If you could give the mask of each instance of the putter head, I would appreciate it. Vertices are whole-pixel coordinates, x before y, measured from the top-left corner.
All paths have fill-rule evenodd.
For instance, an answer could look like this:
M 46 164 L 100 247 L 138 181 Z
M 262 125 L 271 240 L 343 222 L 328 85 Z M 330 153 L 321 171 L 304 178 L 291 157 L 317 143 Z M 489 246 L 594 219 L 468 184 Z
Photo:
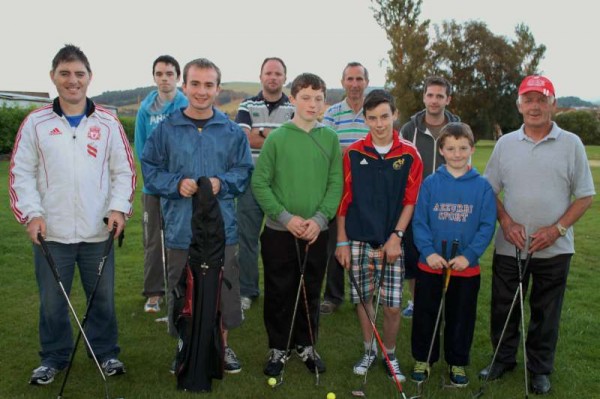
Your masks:
M 352 390 L 351 393 L 353 397 L 362 397 L 362 398 L 366 397 L 366 395 L 364 391 L 362 390 Z

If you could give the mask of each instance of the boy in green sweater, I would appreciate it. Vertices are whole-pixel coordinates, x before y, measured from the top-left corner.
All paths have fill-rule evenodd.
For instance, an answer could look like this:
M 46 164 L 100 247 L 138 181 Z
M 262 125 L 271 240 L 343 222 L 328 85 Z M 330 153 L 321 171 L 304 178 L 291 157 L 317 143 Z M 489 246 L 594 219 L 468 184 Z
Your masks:
M 291 101 L 296 107 L 293 119 L 271 132 L 264 144 L 252 178 L 252 188 L 257 201 L 267 216 L 265 228 L 261 236 L 261 252 L 264 269 L 264 321 L 269 340 L 270 357 L 264 369 L 265 375 L 278 376 L 290 355 L 287 338 L 291 336 L 296 351 L 311 372 L 324 372 L 326 367 L 313 347 L 318 329 L 319 298 L 327 260 L 328 222 L 335 214 L 341 197 L 342 187 L 342 164 L 337 135 L 333 130 L 319 123 L 317 118 L 324 109 L 326 87 L 324 81 L 316 75 L 305 73 L 300 75 L 292 82 Z M 296 294 L 299 287 L 302 265 L 305 265 L 303 297 L 298 306 L 295 325 L 291 325 L 296 303 Z M 308 312 L 304 305 L 304 299 L 308 304 Z

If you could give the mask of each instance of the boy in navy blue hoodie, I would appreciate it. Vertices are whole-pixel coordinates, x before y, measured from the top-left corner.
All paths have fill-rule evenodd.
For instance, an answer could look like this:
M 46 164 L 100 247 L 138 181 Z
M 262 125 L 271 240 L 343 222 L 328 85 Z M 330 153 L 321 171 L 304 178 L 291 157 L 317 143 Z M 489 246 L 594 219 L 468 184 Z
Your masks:
M 487 248 L 494 234 L 496 218 L 496 207 L 495 196 L 491 186 L 468 162 L 474 151 L 474 139 L 470 126 L 459 122 L 452 122 L 443 127 L 438 140 L 438 150 L 447 163 L 439 167 L 433 175 L 428 176 L 422 184 L 413 220 L 415 243 L 420 253 L 415 293 L 415 304 L 412 328 L 412 354 L 416 361 L 411 377 L 414 382 L 427 380 L 429 369 L 428 359 L 432 365 L 439 357 L 439 339 L 436 338 L 430 360 L 428 358 L 430 345 L 434 331 L 444 283 L 443 269 L 448 268 L 451 276 L 446 295 L 445 306 L 444 357 L 449 366 L 450 381 L 454 386 L 465 387 L 469 381 L 465 372 L 473 337 L 476 317 L 477 297 L 480 285 L 480 273 L 479 258 Z M 442 241 L 446 241 L 449 247 L 455 239 L 459 243 L 456 255 L 451 259 L 446 260 L 442 248 Z

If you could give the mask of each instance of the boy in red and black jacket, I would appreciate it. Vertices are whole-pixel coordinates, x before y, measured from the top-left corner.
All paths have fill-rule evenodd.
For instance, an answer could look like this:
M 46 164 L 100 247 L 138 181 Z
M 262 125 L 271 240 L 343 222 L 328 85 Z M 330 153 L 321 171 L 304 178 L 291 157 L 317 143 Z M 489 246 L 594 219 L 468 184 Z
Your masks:
M 339 262 L 354 275 L 360 287 L 369 313 L 373 314 L 372 299 L 375 292 L 375 282 L 383 278 L 380 301 L 383 305 L 384 317 L 384 334 L 383 341 L 393 372 L 384 361 L 388 376 L 405 381 L 394 353 L 397 334 L 399 329 L 404 265 L 402 238 L 405 230 L 413 214 L 422 178 L 422 161 L 415 147 L 407 141 L 403 140 L 392 126 L 398 116 L 393 97 L 385 90 L 374 90 L 366 96 L 363 108 L 366 124 L 371 128 L 366 138 L 358 141 L 348 147 L 343 159 L 344 173 L 344 188 L 342 200 L 338 212 L 338 230 L 336 256 Z M 364 308 L 359 306 L 357 310 L 363 336 L 365 353 L 354 367 L 354 374 L 364 375 L 377 358 L 377 348 L 373 345 L 371 324 Z M 350 300 L 355 304 L 360 302 L 357 292 L 353 287 Z M 384 276 L 380 276 L 384 259 L 388 260 Z

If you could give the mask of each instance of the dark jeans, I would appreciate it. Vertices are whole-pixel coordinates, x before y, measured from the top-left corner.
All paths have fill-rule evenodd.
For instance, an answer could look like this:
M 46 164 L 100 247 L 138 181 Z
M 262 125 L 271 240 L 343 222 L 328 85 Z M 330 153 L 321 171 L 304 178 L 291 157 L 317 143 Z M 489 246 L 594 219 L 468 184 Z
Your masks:
M 35 272 L 39 290 L 40 303 L 39 326 L 40 341 L 42 349 L 40 353 L 42 365 L 59 369 L 65 368 L 68 364 L 70 355 L 73 348 L 72 329 L 68 305 L 42 252 L 40 246 L 34 245 L 34 254 Z M 114 301 L 114 247 L 107 257 L 86 322 L 85 331 L 96 356 L 100 362 L 117 357 L 120 351 L 117 341 L 118 337 L 117 322 Z M 98 278 L 98 268 L 105 246 L 105 242 L 65 244 L 54 242 L 48 242 L 48 246 L 67 294 L 70 294 L 76 263 L 79 270 L 79 274 L 87 299 L 90 296 Z M 81 318 L 83 314 L 77 314 Z
M 295 302 L 300 280 L 300 267 L 296 247 L 296 239 L 292 234 L 286 231 L 278 231 L 265 227 L 261 237 L 261 251 L 264 269 L 264 321 L 269 340 L 269 347 L 281 350 L 286 349 L 287 342 L 290 331 Z M 301 262 L 308 255 L 304 276 L 306 291 L 306 299 L 301 291 L 295 322 L 294 333 L 290 344 L 307 346 L 311 344 L 305 300 L 308 305 L 308 312 L 314 340 L 318 340 L 319 302 L 321 288 L 325 272 L 328 232 L 323 230 L 305 254 L 306 241 L 298 240 Z
M 337 241 L 337 225 L 335 217 L 329 224 L 329 237 L 327 245 L 327 256 L 326 265 L 327 273 L 326 286 L 324 294 L 324 300 L 331 302 L 338 306 L 343 303 L 345 295 L 345 289 L 344 268 L 340 265 L 335 256 L 336 245 Z
M 445 299 L 445 314 L 440 317 L 440 322 L 433 348 L 430 363 L 435 363 L 439 358 L 439 336 L 442 328 L 441 319 L 445 317 L 444 339 L 444 359 L 449 365 L 466 366 L 469 362 L 469 355 L 473 339 L 476 318 L 477 298 L 480 286 L 480 275 L 470 277 L 451 277 Z M 427 359 L 442 295 L 443 281 L 443 275 L 430 273 L 417 269 L 411 339 L 413 356 L 415 360 L 425 362 Z
M 523 282 L 524 296 L 527 289 L 530 277 L 532 281 L 531 294 L 529 299 L 530 311 L 530 320 L 527 335 L 526 347 L 529 371 L 535 374 L 548 374 L 552 373 L 562 307 L 566 285 L 572 254 L 566 254 L 544 259 L 532 258 Z M 513 299 L 518 288 L 518 270 L 515 257 L 494 254 L 493 262 L 492 294 L 491 311 L 491 335 L 494 349 L 497 345 Z M 518 301 L 514 309 L 498 354 L 497 361 L 508 364 L 515 364 L 519 341 L 520 311 Z

